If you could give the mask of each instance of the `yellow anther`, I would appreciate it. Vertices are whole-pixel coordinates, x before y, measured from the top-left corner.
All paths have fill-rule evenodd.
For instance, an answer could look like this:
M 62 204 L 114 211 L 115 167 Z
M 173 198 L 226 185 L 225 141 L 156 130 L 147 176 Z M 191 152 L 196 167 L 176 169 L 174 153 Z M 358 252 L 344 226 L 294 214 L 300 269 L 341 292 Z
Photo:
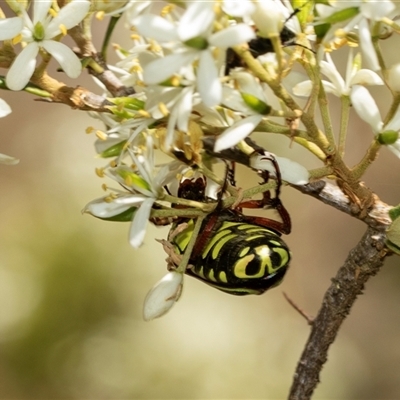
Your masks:
M 101 187 L 105 192 L 106 190 L 107 192 L 108 188 L 106 184 L 102 184 Z
M 105 197 L 104 199 L 106 203 L 111 203 L 114 199 L 110 196 Z
M 163 17 L 164 17 L 172 12 L 172 10 L 176 7 L 172 4 L 168 4 L 170 5 L 165 6 L 161 11 L 160 15 Z
M 132 33 L 130 36 L 131 39 L 133 40 L 137 40 L 139 41 L 141 37 L 136 33 Z
M 64 24 L 60 24 L 59 27 L 60 30 L 63 36 L 66 36 L 67 34 L 67 29 L 65 25 Z
M 149 42 L 149 51 L 155 52 L 157 53 L 161 51 L 161 49 L 160 45 L 156 42 L 152 40 L 150 41 Z
M 86 134 L 91 134 L 94 130 L 95 132 L 95 128 L 91 126 L 90 126 L 86 128 L 85 131 Z
M 180 80 L 178 76 L 174 76 L 170 79 L 172 80 L 170 81 L 172 86 L 177 87 L 180 85 Z
M 169 115 L 169 111 L 166 105 L 164 104 L 166 103 L 160 102 L 158 105 L 158 107 L 161 113 L 166 117 Z
M 49 13 L 53 18 L 57 17 L 58 14 L 57 11 L 52 8 L 50 8 L 48 12 L 49 12 Z
M 22 40 L 22 36 L 23 35 L 19 34 L 12 39 L 12 44 L 14 45 L 20 43 Z
M 96 134 L 95 132 L 96 135 L 99 139 L 104 141 L 107 140 L 108 137 L 107 137 L 106 133 L 100 130 L 96 130 Z
M 138 114 L 143 117 L 148 118 L 151 116 L 147 111 L 140 109 L 142 110 L 138 110 Z
M 131 176 L 130 177 L 129 175 L 125 177 L 124 182 L 127 186 L 131 186 L 133 182 Z
M 97 15 L 95 16 L 97 20 L 101 21 L 103 20 L 105 16 L 105 12 L 103 11 L 99 11 L 95 14 Z
M 111 160 L 113 161 L 110 161 L 109 165 L 111 165 L 109 166 L 113 168 L 117 167 L 117 162 L 115 160 Z
M 105 176 L 104 171 L 104 169 L 102 168 L 96 168 L 95 171 L 96 175 L 102 178 Z

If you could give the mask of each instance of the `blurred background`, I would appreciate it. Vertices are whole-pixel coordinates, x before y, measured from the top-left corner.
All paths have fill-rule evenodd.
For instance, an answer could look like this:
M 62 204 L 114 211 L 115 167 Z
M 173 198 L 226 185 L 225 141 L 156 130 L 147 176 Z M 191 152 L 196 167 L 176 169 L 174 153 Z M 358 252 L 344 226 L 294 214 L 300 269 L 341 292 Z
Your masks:
M 72 110 L 65 106 L 35 101 L 32 95 L 2 91 L 0 95 L 14 110 L 11 115 L 0 120 L 0 152 L 20 158 L 18 166 L 0 166 L 0 399 L 28 398 L 237 399 L 283 399 L 287 396 L 295 368 L 309 333 L 307 322 L 287 303 L 282 294 L 283 290 L 309 314 L 315 315 L 331 279 L 366 229 L 362 223 L 288 187 L 284 188 L 283 201 L 293 218 L 293 232 L 285 238 L 293 253 L 291 267 L 282 285 L 261 296 L 236 297 L 225 294 L 187 277 L 182 298 L 167 316 L 151 322 L 142 321 L 142 304 L 146 293 L 166 272 L 165 253 L 153 238 L 165 238 L 169 228 L 150 227 L 144 245 L 136 251 L 127 244 L 128 224 L 101 221 L 80 213 L 86 202 L 103 195 L 100 185 L 104 182 L 95 176 L 94 169 L 103 165 L 103 161 L 95 158 L 93 144 L 95 137 L 84 133 L 88 126 L 102 127 L 85 113 Z M 390 257 L 379 274 L 368 282 L 364 295 L 360 296 L 331 349 L 314 399 L 394 399 L 400 393 L 399 300 L 400 271 L 398 257 Z M 399 160 L 384 148 L 378 159 L 369 169 L 364 181 L 386 202 L 395 206 L 400 200 Z M 257 133 L 254 138 L 271 152 L 292 158 L 312 169 L 321 165 L 300 148 L 284 138 Z M 346 158 L 351 166 L 363 155 L 372 138 L 369 128 L 353 115 Z M 383 113 L 388 107 L 387 92 L 372 90 L 374 94 L 382 93 L 380 106 Z M 248 171 L 240 170 L 237 183 L 246 188 Z M 83 74 L 79 83 L 101 93 Z M 332 120 L 339 121 L 339 112 L 333 112 Z M 104 26 L 97 22 L 97 30 Z

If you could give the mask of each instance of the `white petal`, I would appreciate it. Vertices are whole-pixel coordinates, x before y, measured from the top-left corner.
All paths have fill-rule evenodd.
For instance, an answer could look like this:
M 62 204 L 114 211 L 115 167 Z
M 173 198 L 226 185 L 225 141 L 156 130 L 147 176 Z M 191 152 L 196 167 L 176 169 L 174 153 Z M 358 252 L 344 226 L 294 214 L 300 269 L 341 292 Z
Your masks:
M 194 88 L 191 86 L 183 89 L 179 103 L 179 107 L 177 107 L 178 112 L 178 116 L 177 125 L 178 129 L 184 132 L 187 132 L 188 126 L 188 121 L 192 110 L 193 100 L 193 94 Z
M 10 156 L 3 154 L 0 153 L 0 164 L 10 165 L 14 165 L 18 164 L 20 160 Z
M 284 15 L 283 14 L 275 2 L 270 0 L 258 0 L 255 4 L 256 7 L 254 12 L 252 14 L 252 18 L 254 22 L 262 36 L 266 37 L 277 36 L 281 31 L 284 19 Z
M 239 86 L 239 91 L 242 93 L 250 94 L 255 97 L 267 103 L 267 99 L 262 86 L 256 79 L 254 76 L 249 73 L 240 70 L 238 71 L 233 71 L 231 74 L 232 78 L 236 80 Z
M 377 73 L 368 69 L 361 69 L 353 76 L 350 82 L 350 86 L 357 85 L 383 85 L 384 83 L 383 81 Z
M 387 124 L 384 128 L 386 129 L 384 130 L 392 130 L 399 131 L 400 129 L 400 109 L 398 108 L 396 112 L 392 118 Z
M 377 21 L 384 17 L 389 15 L 396 7 L 391 0 L 381 0 L 379 1 L 370 1 L 362 2 L 361 9 L 362 15 L 366 18 Z
M 364 18 L 359 23 L 358 27 L 359 29 L 360 46 L 362 51 L 363 66 L 365 66 L 370 69 L 374 71 L 379 71 L 380 67 L 376 53 L 372 42 L 370 29 L 368 23 Z
M 26 46 L 16 58 L 10 68 L 7 74 L 6 79 L 6 83 L 8 88 L 15 91 L 23 89 L 28 83 L 34 71 L 36 64 L 36 57 L 38 53 L 39 49 L 37 42 L 32 42 Z
M 375 133 L 378 133 L 382 128 L 382 121 L 380 113 L 378 108 L 374 100 L 369 92 L 365 87 L 361 86 L 353 86 L 351 94 L 351 99 L 353 107 L 361 119 L 362 119 L 370 125 Z
M 255 128 L 262 119 L 262 116 L 258 115 L 254 115 L 243 119 L 231 127 L 225 130 L 216 140 L 214 147 L 214 151 L 218 152 L 234 146 L 249 135 Z
M 240 17 L 242 18 L 249 15 L 254 12 L 254 6 L 251 1 L 247 0 L 224 0 L 223 5 L 222 7 L 225 13 L 231 16 L 236 17 Z
M 220 48 L 226 48 L 234 46 L 240 44 L 245 43 L 249 41 L 255 37 L 255 31 L 246 24 L 242 23 L 235 26 L 231 26 L 218 32 L 213 34 L 208 40 L 210 45 L 216 46 Z
M 68 29 L 72 28 L 81 22 L 87 14 L 89 10 L 90 6 L 90 2 L 83 0 L 73 0 L 62 8 L 56 17 L 52 19 L 47 28 L 46 29 L 46 39 L 50 39 L 59 34 L 60 32 L 59 25 L 64 25 Z
M 292 91 L 294 95 L 303 97 L 307 97 L 311 94 L 312 86 L 312 82 L 309 80 L 305 81 L 304 81 L 297 84 L 292 88 Z
M 199 65 L 197 72 L 198 81 L 197 82 L 197 88 L 200 95 L 205 105 L 212 107 L 220 104 L 222 97 L 222 86 L 218 76 L 218 70 L 215 64 L 214 58 L 212 56 L 210 51 L 205 50 L 201 52 L 200 56 Z
M 166 314 L 172 307 L 179 298 L 181 294 L 183 283 L 183 274 L 173 271 L 163 277 L 150 291 L 146 296 L 144 303 L 143 314 L 144 321 L 148 321 L 160 317 Z
M 92 201 L 88 203 L 82 211 L 82 213 L 87 213 L 100 218 L 108 218 L 113 217 L 122 213 L 130 208 L 131 204 L 126 205 L 124 204 L 119 204 L 114 201 L 112 202 L 106 202 L 104 198 L 100 198 Z
M 298 163 L 287 158 L 282 157 L 274 156 L 278 164 L 282 180 L 295 185 L 303 185 L 309 183 L 309 173 L 307 169 Z M 276 172 L 274 167 L 270 160 L 264 156 L 259 154 L 256 154 L 251 157 L 250 162 L 250 166 L 255 169 L 267 170 L 276 176 Z
M 135 20 L 135 26 L 140 35 L 154 39 L 160 42 L 174 41 L 179 39 L 175 25 L 166 19 L 159 16 L 153 15 L 143 15 L 139 17 Z
M 346 90 L 342 92 L 333 84 L 329 81 L 323 80 L 321 82 L 324 88 L 326 93 L 331 93 L 338 97 L 340 97 L 343 95 L 349 95 Z
M 339 73 L 329 55 L 327 55 L 328 62 L 324 61 L 321 61 L 320 65 L 321 69 L 321 71 L 332 83 L 337 89 L 338 92 L 343 93 L 345 89 L 345 84 L 344 80 L 340 74 Z
M 400 157 L 400 140 L 398 140 L 392 145 L 387 146 L 399 159 Z
M 7 102 L 0 98 L 0 118 L 4 117 L 11 113 L 11 108 L 7 103 Z
M 395 64 L 389 69 L 387 78 L 387 82 L 390 89 L 396 92 L 400 92 L 400 63 L 396 63 L 398 64 Z
M 186 11 L 181 18 L 178 28 L 178 34 L 181 41 L 185 41 L 194 37 L 199 36 L 204 32 L 207 31 L 213 21 L 214 21 L 215 15 L 213 8 L 214 6 L 213 2 L 201 1 L 197 1 L 193 2 L 189 2 L 189 5 Z
M 51 40 L 47 40 L 40 42 L 41 46 L 56 59 L 68 77 L 72 78 L 76 78 L 80 75 L 82 70 L 82 66 L 79 59 L 71 49 L 67 46 L 62 43 Z
M 150 215 L 151 209 L 154 203 L 154 199 L 148 197 L 142 204 L 136 212 L 132 223 L 130 228 L 129 237 L 129 241 L 132 247 L 138 248 L 142 245 L 145 234 L 148 221 Z
M 33 2 L 33 8 L 34 6 L 33 13 L 33 25 L 37 25 L 35 24 L 40 21 L 43 25 L 43 23 L 46 19 L 48 15 L 48 12 L 51 6 L 52 2 L 52 0 L 41 0 L 37 1 L 37 0 Z
M 145 83 L 150 85 L 151 84 L 156 84 L 164 81 L 169 78 L 175 73 L 179 72 L 180 68 L 191 63 L 198 53 L 197 51 L 188 51 L 183 53 L 173 54 L 169 55 L 151 62 L 145 67 L 143 77 Z
M 12 17 L 14 18 L 9 18 L 0 20 L 0 40 L 9 40 L 13 38 L 20 33 L 23 27 L 23 22 L 22 18 L 18 17 Z

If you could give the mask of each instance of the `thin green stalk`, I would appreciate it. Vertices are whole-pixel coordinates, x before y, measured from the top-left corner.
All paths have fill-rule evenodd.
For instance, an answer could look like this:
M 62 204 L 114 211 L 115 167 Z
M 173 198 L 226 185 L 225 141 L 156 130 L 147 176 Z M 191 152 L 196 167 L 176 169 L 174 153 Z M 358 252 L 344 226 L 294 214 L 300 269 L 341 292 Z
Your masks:
M 177 268 L 176 267 L 176 272 L 181 273 L 185 273 L 188 264 L 199 233 L 204 219 L 204 216 L 202 217 L 197 218 L 191 237 L 189 242 L 186 248 L 182 258 Z
M 334 149 L 336 145 L 335 144 L 335 140 L 332 127 L 332 121 L 330 115 L 326 93 L 322 84 L 320 84 L 320 89 L 318 95 L 318 102 L 325 133 L 325 137 L 326 137 L 329 143 L 331 148 Z
M 376 158 L 379 151 L 381 147 L 381 145 L 377 140 L 373 140 L 370 145 L 366 153 L 360 162 L 351 169 L 351 172 L 353 179 L 358 180 L 361 178 L 369 166 Z
M 111 37 L 117 23 L 122 15 L 121 13 L 119 16 L 112 16 L 109 22 L 104 38 L 101 50 L 101 55 L 104 61 L 106 61 L 107 57 L 107 51 Z
M 343 158 L 345 151 L 345 145 L 347 133 L 348 128 L 349 116 L 351 101 L 349 96 L 342 96 L 341 99 L 341 118 L 339 136 L 338 145 L 338 149 L 339 155 Z
M 398 93 L 394 93 L 394 97 L 392 103 L 388 112 L 386 116 L 384 121 L 384 125 L 386 125 L 393 117 L 397 111 L 400 104 L 400 94 Z

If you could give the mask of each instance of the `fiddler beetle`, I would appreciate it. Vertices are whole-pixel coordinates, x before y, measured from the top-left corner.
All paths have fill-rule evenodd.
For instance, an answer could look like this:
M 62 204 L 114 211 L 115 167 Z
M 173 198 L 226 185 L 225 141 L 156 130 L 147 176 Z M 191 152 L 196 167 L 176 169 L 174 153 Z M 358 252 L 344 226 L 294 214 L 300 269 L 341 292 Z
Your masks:
M 185 273 L 202 281 L 213 287 L 230 294 L 237 295 L 260 294 L 280 284 L 288 269 L 291 257 L 289 248 L 281 238 L 281 234 L 289 234 L 291 230 L 291 220 L 279 197 L 282 183 L 278 164 L 273 156 L 269 153 L 265 157 L 274 165 L 276 181 L 275 196 L 271 197 L 269 189 L 263 193 L 261 200 L 250 200 L 242 202 L 232 208 L 223 208 L 222 203 L 222 196 L 228 182 L 235 187 L 234 172 L 232 167 L 228 169 L 225 185 L 220 192 L 217 208 L 205 218 L 191 254 L 188 267 Z M 177 255 L 181 255 L 185 252 L 193 233 L 195 219 L 180 218 L 174 222 L 169 234 L 169 242 Z M 195 179 L 187 179 L 181 183 L 178 193 L 178 197 L 199 201 L 200 197 L 206 202 L 205 193 L 206 181 L 204 177 L 199 177 Z M 245 215 L 242 208 L 262 208 L 275 209 L 279 214 L 282 221 L 262 217 Z M 264 183 L 268 182 L 270 174 L 266 171 L 259 171 Z

